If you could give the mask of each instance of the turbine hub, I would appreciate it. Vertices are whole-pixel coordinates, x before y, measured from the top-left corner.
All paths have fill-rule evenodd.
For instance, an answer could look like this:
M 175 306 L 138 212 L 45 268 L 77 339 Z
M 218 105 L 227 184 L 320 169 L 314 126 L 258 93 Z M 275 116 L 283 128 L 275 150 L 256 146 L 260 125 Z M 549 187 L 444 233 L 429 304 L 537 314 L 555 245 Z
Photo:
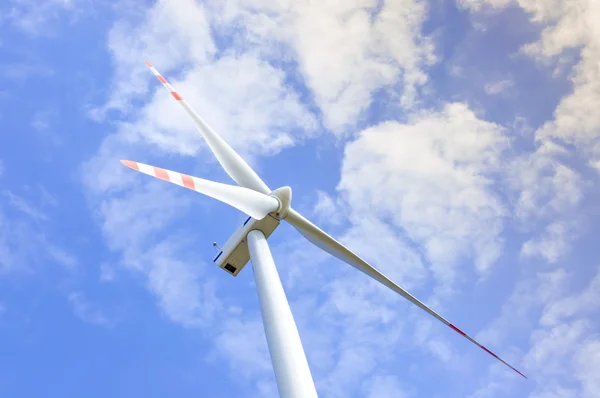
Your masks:
M 289 186 L 285 186 L 277 189 L 271 192 L 270 195 L 278 200 L 279 204 L 276 214 L 279 219 L 284 219 L 287 215 L 289 211 L 292 197 L 292 191 Z

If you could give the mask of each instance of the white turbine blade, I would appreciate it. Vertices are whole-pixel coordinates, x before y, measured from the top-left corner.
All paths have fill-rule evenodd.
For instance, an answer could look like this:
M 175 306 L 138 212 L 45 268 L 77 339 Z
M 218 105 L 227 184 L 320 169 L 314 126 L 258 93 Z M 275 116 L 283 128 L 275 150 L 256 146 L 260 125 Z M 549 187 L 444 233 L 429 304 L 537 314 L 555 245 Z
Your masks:
M 246 162 L 197 114 L 166 80 L 150 63 L 146 61 L 147 65 L 177 102 L 179 102 L 192 119 L 219 162 L 228 175 L 237 183 L 241 186 L 259 192 L 266 194 L 272 192 L 269 188 Z
M 290 208 L 285 220 L 295 227 L 300 233 L 312 243 L 323 250 L 354 267 L 381 283 L 419 307 L 463 336 L 476 345 L 525 378 L 523 374 L 471 337 L 458 328 L 436 312 L 396 284 L 372 266 L 344 246 L 318 227 L 294 210 Z
M 255 219 L 259 220 L 279 208 L 279 201 L 273 197 L 246 188 L 219 183 L 148 165 L 142 163 L 125 160 L 120 160 L 123 164 L 135 170 L 154 177 L 185 187 L 213 198 L 230 205 L 245 213 Z

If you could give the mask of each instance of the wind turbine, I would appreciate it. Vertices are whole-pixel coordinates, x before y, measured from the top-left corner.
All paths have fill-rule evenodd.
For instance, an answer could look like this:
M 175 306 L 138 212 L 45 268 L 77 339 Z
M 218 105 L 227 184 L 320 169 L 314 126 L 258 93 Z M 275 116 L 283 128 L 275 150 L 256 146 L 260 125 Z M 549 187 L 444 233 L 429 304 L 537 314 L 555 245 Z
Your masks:
M 317 393 L 296 326 L 267 242 L 268 238 L 282 220 L 292 225 L 309 241 L 321 249 L 364 273 L 400 295 L 455 331 L 522 376 L 526 376 L 395 283 L 307 219 L 291 207 L 292 192 L 290 187 L 282 187 L 272 191 L 245 161 L 198 115 L 166 80 L 150 63 L 145 62 L 164 86 L 189 115 L 223 168 L 239 186 L 223 184 L 128 160 L 120 161 L 125 165 L 135 170 L 193 190 L 223 202 L 247 214 L 248 218 L 232 235 L 213 262 L 235 277 L 250 259 L 254 272 L 265 332 L 279 392 L 281 397 L 316 397 Z

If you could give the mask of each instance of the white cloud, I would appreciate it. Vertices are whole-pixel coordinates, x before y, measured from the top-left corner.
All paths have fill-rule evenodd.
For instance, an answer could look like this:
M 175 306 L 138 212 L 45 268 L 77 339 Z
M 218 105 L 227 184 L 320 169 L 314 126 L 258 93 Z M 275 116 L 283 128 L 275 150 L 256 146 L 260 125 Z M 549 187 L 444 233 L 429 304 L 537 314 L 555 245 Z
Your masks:
M 281 149 L 292 145 L 303 136 L 310 135 L 315 127 L 315 121 L 299 102 L 299 97 L 284 85 L 284 73 L 252 55 L 239 55 L 234 57 L 226 56 L 209 65 L 197 66 L 188 72 L 182 80 L 169 79 L 179 92 L 206 120 L 223 137 L 242 153 L 253 154 L 265 154 L 277 152 Z M 203 143 L 202 139 L 185 113 L 156 80 L 157 89 L 151 101 L 140 113 L 141 118 L 128 128 L 141 135 L 146 141 L 156 144 L 163 150 L 189 155 L 195 155 Z
M 376 376 L 371 380 L 367 389 L 368 393 L 367 397 L 372 398 L 402 398 L 408 396 L 404 392 L 402 387 L 398 379 L 398 377 L 390 375 L 383 376 Z
M 598 311 L 597 304 L 600 300 L 600 272 L 593 278 L 587 288 L 577 294 L 559 299 L 550 303 L 544 310 L 540 322 L 541 325 L 548 326 L 556 325 L 562 323 L 575 316 L 589 316 Z
M 564 159 L 583 159 L 593 168 L 600 169 L 600 118 L 596 109 L 600 108 L 600 67 L 597 62 L 600 57 L 600 31 L 596 22 L 600 17 L 600 11 L 595 0 L 586 0 L 579 2 L 563 2 L 552 0 L 531 1 L 523 0 L 468 0 L 460 3 L 475 11 L 484 11 L 488 5 L 497 10 L 515 3 L 530 16 L 530 20 L 542 28 L 540 38 L 523 46 L 522 53 L 530 55 L 540 62 L 540 66 L 556 65 L 556 73 L 574 63 L 569 76 L 573 89 L 559 101 L 551 120 L 546 121 L 535 133 L 537 150 L 533 155 L 528 154 L 516 163 L 515 177 L 520 180 L 521 192 L 518 205 L 518 215 L 532 221 L 543 221 L 546 225 L 539 229 L 543 231 L 540 236 L 535 236 L 524 245 L 522 252 L 527 255 L 538 255 L 552 262 L 558 261 L 569 249 L 573 236 L 578 234 L 579 225 L 571 220 L 577 217 L 577 207 L 583 195 L 583 182 L 580 173 L 568 166 Z M 573 53 L 579 54 L 579 59 L 570 60 Z M 576 150 L 565 150 L 571 145 Z M 555 73 L 556 77 L 563 75 Z
M 7 191 L 2 193 L 9 199 L 10 205 L 21 212 L 27 215 L 36 220 L 48 221 L 48 217 L 42 210 L 32 205 L 25 199 L 11 192 Z
M 370 391 L 371 385 L 364 385 L 364 381 L 368 379 L 375 368 L 383 368 L 394 360 L 395 354 L 410 344 L 407 334 L 407 319 L 412 308 L 395 294 L 356 270 L 316 249 L 309 242 L 301 241 L 283 244 L 283 248 L 275 248 L 274 255 L 279 264 L 285 264 L 280 270 L 290 302 L 320 394 L 329 397 L 347 397 L 350 392 Z M 349 238 L 345 238 L 344 242 L 354 247 Z
M 57 146 L 62 146 L 64 138 L 56 128 L 57 122 L 60 118 L 59 112 L 54 107 L 45 107 L 33 114 L 30 124 L 32 128 L 36 131 L 35 137 L 42 141 L 43 145 L 51 144 Z
M 106 317 L 102 310 L 86 299 L 83 293 L 79 292 L 73 292 L 68 295 L 68 300 L 76 316 L 85 322 L 101 326 L 110 326 L 112 322 Z
M 222 304 L 220 299 L 216 293 L 214 284 L 211 279 L 206 279 L 200 284 L 199 277 L 200 273 L 196 264 L 178 258 L 177 253 L 180 249 L 177 244 L 168 241 L 161 243 L 154 247 L 143 258 L 145 271 L 147 275 L 149 288 L 155 293 L 159 301 L 159 305 L 170 319 L 185 326 L 205 326 L 211 324 Z
M 597 397 L 600 393 L 600 380 L 597 374 L 597 370 L 600 366 L 600 340 L 596 339 L 597 340 L 586 341 L 581 345 L 574 359 L 576 373 L 576 377 L 582 386 L 582 397 L 589 398 Z
M 141 183 L 118 163 L 119 156 L 176 154 L 195 155 L 205 148 L 186 117 L 140 61 L 148 58 L 217 131 L 246 155 L 272 154 L 314 135 L 317 123 L 293 87 L 306 82 L 327 127 L 339 134 L 351 129 L 370 105 L 377 90 L 403 85 L 392 100 L 409 107 L 418 103 L 418 91 L 428 82 L 424 69 L 434 61 L 432 43 L 419 32 L 427 10 L 423 4 L 410 1 L 291 2 L 231 1 L 205 5 L 190 0 L 175 2 L 160 1 L 148 10 L 137 9 L 136 22 L 122 20 L 111 29 L 109 44 L 116 70 L 113 90 L 106 105 L 96 110 L 96 117 L 115 109 L 124 113 L 116 133 L 105 140 L 95 157 L 84 166 L 86 184 L 99 208 L 98 218 L 110 248 L 120 254 L 120 264 L 140 272 L 168 318 L 183 325 L 218 330 L 216 352 L 226 357 L 231 368 L 256 380 L 256 390 L 272 392 L 272 380 L 264 376 L 270 369 L 258 315 L 249 316 L 242 310 L 225 316 L 215 280 L 202 274 L 188 242 L 179 235 L 166 239 L 163 235 L 190 207 L 185 195 L 158 188 L 153 182 Z M 552 140 L 541 140 L 535 156 L 525 155 L 514 163 L 524 167 L 506 170 L 507 130 L 476 116 L 466 105 L 453 103 L 437 111 L 413 112 L 405 123 L 389 122 L 364 130 L 346 149 L 338 198 L 319 194 L 316 215 L 349 213 L 352 225 L 342 239 L 398 282 L 419 288 L 429 281 L 424 263 L 431 263 L 436 280 L 447 287 L 468 275 L 470 268 L 459 274 L 461 262 L 473 260 L 479 275 L 486 275 L 503 248 L 502 232 L 509 207 L 502 202 L 497 191 L 506 177 L 517 191 L 516 212 L 524 222 L 543 220 L 543 227 L 564 221 L 555 217 L 561 211 L 575 209 L 583 195 L 577 173 L 558 160 Z M 313 368 L 323 392 L 329 396 L 347 396 L 349 390 L 381 395 L 401 387 L 392 376 L 372 376 L 373 370 L 391 363 L 398 348 L 410 345 L 427 352 L 438 362 L 454 363 L 457 357 L 453 346 L 429 331 L 417 342 L 413 337 L 411 305 L 399 306 L 400 299 L 345 264 L 324 264 L 327 256 L 294 241 L 285 247 L 287 268 L 282 271 L 307 351 L 315 357 Z M 523 251 L 558 258 L 566 249 L 554 250 L 559 244 L 541 237 L 533 237 Z M 540 276 L 540 287 L 518 291 L 526 299 L 535 294 L 551 296 L 552 287 L 560 285 L 561 274 Z M 222 48 L 211 34 L 211 28 L 231 38 L 235 47 Z M 528 314 L 541 305 L 531 304 L 523 310 L 512 308 L 525 326 Z M 226 338 L 243 330 L 250 333 L 245 345 Z M 280 70 L 281 63 L 296 64 L 299 69 Z M 145 100 L 140 110 L 132 107 L 141 99 Z M 491 94 L 501 88 L 489 87 Z
M 272 366 L 265 337 L 263 325 L 260 318 L 247 319 L 243 319 L 239 316 L 228 320 L 221 327 L 215 340 L 215 349 L 219 351 L 231 360 L 231 367 L 234 372 L 243 376 L 249 379 L 263 379 L 272 372 Z
M 141 138 L 153 144 L 162 151 L 169 151 L 194 156 L 204 144 L 192 123 L 181 108 L 168 94 L 143 63 L 146 58 L 173 84 L 187 101 L 205 118 L 208 123 L 237 149 L 246 155 L 274 153 L 314 133 L 316 126 L 315 118 L 306 110 L 299 97 L 285 82 L 286 76 L 282 71 L 250 52 L 227 52 L 217 56 L 206 13 L 202 5 L 192 0 L 182 0 L 177 2 L 158 1 L 152 8 L 139 13 L 143 23 L 133 25 L 126 21 L 118 22 L 110 31 L 108 44 L 116 66 L 115 78 L 108 104 L 91 112 L 97 118 L 109 110 L 115 109 L 127 112 L 131 110 L 131 100 L 145 97 L 149 101 L 140 110 L 136 110 L 137 117 L 131 122 L 121 123 L 119 137 L 112 141 L 137 141 Z M 152 83 L 152 94 L 148 95 L 148 83 Z
M 38 131 L 42 131 L 47 130 L 50 126 L 50 120 L 51 114 L 46 110 L 44 111 L 40 111 L 35 114 L 34 114 L 33 118 L 31 122 L 31 126 Z
M 521 228 L 528 232 L 533 231 L 533 236 L 524 243 L 520 253 L 525 257 L 539 257 L 553 263 L 562 259 L 570 250 L 571 244 L 580 233 L 581 202 L 584 196 L 585 183 L 579 172 L 568 166 L 565 160 L 572 156 L 564 147 L 550 140 L 540 140 L 535 151 L 519 157 L 512 161 L 509 168 L 508 179 L 509 184 L 518 195 L 515 204 L 515 214 Z
M 516 284 L 511 294 L 502 306 L 500 315 L 476 336 L 481 341 L 488 341 L 495 346 L 505 345 L 507 337 L 507 331 L 510 330 L 513 334 L 517 331 L 529 331 L 536 325 L 534 315 L 546 303 L 550 302 L 563 295 L 565 291 L 565 285 L 569 275 L 565 270 L 560 268 L 549 272 L 540 272 L 529 278 L 521 278 Z
M 105 263 L 102 263 L 100 267 L 100 281 L 103 282 L 110 282 L 114 280 L 115 276 L 115 270 L 113 266 L 109 264 Z
M 598 361 L 598 348 L 600 341 L 594 333 L 597 323 L 593 325 L 589 320 L 580 319 L 573 322 L 561 324 L 544 329 L 539 329 L 532 334 L 532 347 L 525 359 L 528 366 L 534 371 L 539 382 L 531 395 L 533 397 L 545 397 L 554 394 L 559 396 L 591 398 L 597 396 L 600 391 L 597 379 L 590 372 Z
M 265 52 L 274 51 L 273 57 L 296 58 L 304 80 L 313 93 L 327 127 L 339 133 L 347 132 L 371 103 L 376 90 L 401 83 L 403 90 L 400 100 L 403 106 L 412 106 L 416 100 L 418 88 L 426 83 L 428 78 L 423 69 L 435 61 L 432 41 L 421 34 L 421 26 L 427 16 L 427 9 L 424 3 L 411 0 L 394 1 L 356 0 L 341 2 L 332 0 L 316 2 L 287 0 L 275 3 L 262 0 L 237 0 L 212 5 L 214 18 L 224 24 L 221 28 L 224 32 L 232 33 L 241 28 L 245 33 L 244 44 L 259 47 L 259 51 Z M 282 42 L 286 49 L 281 49 Z
M 544 142 L 534 152 L 514 160 L 511 164 L 512 169 L 509 174 L 510 182 L 519 193 L 518 201 L 516 205 L 516 215 L 527 222 L 531 222 L 537 219 L 546 219 L 553 218 L 562 213 L 571 215 L 581 201 L 583 194 L 583 183 L 579 174 L 559 160 L 560 156 L 567 152 L 561 147 L 550 142 Z
M 166 1 L 159 0 L 150 8 L 141 4 L 134 8 L 127 8 L 123 15 L 130 18 L 133 12 L 132 22 L 126 18 L 117 21 L 109 31 L 108 40 L 108 48 L 113 58 L 115 79 L 107 104 L 94 112 L 95 116 L 101 117 L 106 110 L 114 109 L 131 111 L 131 98 L 148 94 L 148 83 L 156 84 L 156 80 L 151 80 L 144 60 L 151 61 L 163 74 L 186 67 L 189 71 L 190 62 L 193 66 L 202 65 L 212 59 L 215 52 L 215 48 L 203 6 L 195 0 Z
M 0 273 L 15 271 L 26 273 L 36 272 L 37 266 L 47 264 L 58 265 L 67 270 L 73 270 L 78 264 L 78 258 L 73 252 L 57 243 L 55 237 L 49 238 L 44 226 L 53 220 L 44 207 L 55 206 L 56 202 L 51 201 L 52 197 L 42 188 L 34 190 L 24 187 L 25 191 L 38 197 L 38 201 L 34 203 L 30 200 L 9 191 L 2 192 L 3 196 L 7 197 L 8 201 L 0 202 Z M 4 208 L 4 204 L 16 209 L 18 213 L 11 212 Z
M 70 252 L 63 248 L 49 242 L 45 239 L 42 239 L 42 243 L 46 250 L 49 257 L 57 263 L 67 269 L 74 269 L 78 264 L 78 260 L 76 256 Z
M 317 201 L 314 207 L 314 212 L 317 218 L 320 221 L 334 226 L 339 225 L 343 222 L 344 215 L 339 206 L 331 196 L 326 193 L 322 191 L 317 191 Z
M 498 170 L 502 154 L 508 143 L 500 126 L 478 119 L 463 103 L 448 104 L 442 111 L 416 115 L 408 124 L 389 122 L 363 131 L 358 139 L 346 147 L 341 180 L 338 188 L 349 204 L 353 216 L 378 217 L 389 220 L 406 233 L 407 237 L 422 245 L 436 278 L 450 284 L 456 276 L 455 268 L 459 260 L 472 257 L 479 272 L 484 273 L 498 258 L 502 245 L 501 230 L 506 211 L 492 188 L 493 181 L 488 175 Z
M 587 157 L 590 164 L 594 165 L 599 161 L 598 152 L 593 149 L 600 141 L 600 116 L 596 110 L 600 108 L 600 66 L 597 61 L 600 57 L 600 28 L 597 22 L 600 18 L 600 8 L 595 0 L 586 0 L 575 2 L 565 2 L 554 0 L 529 1 L 525 0 L 468 0 L 461 3 L 474 10 L 479 10 L 484 3 L 496 7 L 503 7 L 516 3 L 529 15 L 531 20 L 544 28 L 539 39 L 524 46 L 522 51 L 549 65 L 555 60 L 561 68 L 561 58 L 568 51 L 576 50 L 581 57 L 571 70 L 570 79 L 573 85 L 572 91 L 563 97 L 555 110 L 553 120 L 547 122 L 537 132 L 538 138 L 544 140 L 552 138 L 559 139 L 576 146 Z
M 485 92 L 489 95 L 494 95 L 505 94 L 509 92 L 514 86 L 514 82 L 510 79 L 506 79 L 492 83 L 487 83 L 484 87 Z
M 558 376 L 559 375 L 568 376 L 570 372 L 569 368 L 564 366 L 565 360 L 577 345 L 584 339 L 584 335 L 590 330 L 590 325 L 582 320 L 568 324 L 564 323 L 547 329 L 538 330 L 533 333 L 531 337 L 534 343 L 524 359 L 527 367 L 539 374 Z
M 121 253 L 121 265 L 139 272 L 146 277 L 148 288 L 156 295 L 159 306 L 170 319 L 185 326 L 202 326 L 211 320 L 220 305 L 210 278 L 206 278 L 202 284 L 198 280 L 201 270 L 197 265 L 200 261 L 193 254 L 189 246 L 191 235 L 185 236 L 175 232 L 164 238 L 157 238 L 154 232 L 168 228 L 179 218 L 184 217 L 190 203 L 190 196 L 186 196 L 184 191 L 176 188 L 167 190 L 161 188 L 162 181 L 150 180 L 119 197 L 115 197 L 101 201 L 100 210 L 103 232 L 109 246 L 113 250 Z
M 38 36 L 51 34 L 54 30 L 52 29 L 59 18 L 66 16 L 73 20 L 84 9 L 88 10 L 93 7 L 92 3 L 86 0 L 47 0 L 41 3 L 34 0 L 12 0 L 10 6 L 10 10 L 7 15 L 12 24 L 21 30 L 33 36 Z
M 408 289 L 421 284 L 427 276 L 427 271 L 421 260 L 420 253 L 410 247 L 410 243 L 391 226 L 373 217 L 354 216 L 352 220 L 353 225 L 345 234 L 341 240 L 357 254 L 371 263 L 376 265 L 378 269 L 397 283 Z
M 548 263 L 556 263 L 568 250 L 570 242 L 573 240 L 575 231 L 565 222 L 554 222 L 546 227 L 543 233 L 525 242 L 522 247 L 521 251 L 521 255 L 528 257 L 537 256 L 544 258 Z
M 598 271 L 587 286 L 574 286 L 577 273 L 558 268 L 550 272 L 536 274 L 522 277 L 510 298 L 503 307 L 502 315 L 498 318 L 478 337 L 488 339 L 494 335 L 508 340 L 510 336 L 529 336 L 530 346 L 524 357 L 525 373 L 534 378 L 537 382 L 530 394 L 530 398 L 573 397 L 592 397 L 597 395 L 599 391 L 597 382 L 588 371 L 597 359 L 598 335 L 598 310 L 596 304 L 600 290 L 600 275 Z M 498 375 L 490 375 L 487 386 L 480 390 L 494 391 L 493 385 L 502 382 Z M 514 382 L 503 386 L 510 391 L 516 387 Z
M 0 66 L 0 75 L 5 78 L 12 80 L 22 81 L 34 77 L 45 77 L 53 75 L 54 71 L 45 65 L 43 66 L 36 62 L 30 61 L 31 62 L 13 63 L 6 63 Z

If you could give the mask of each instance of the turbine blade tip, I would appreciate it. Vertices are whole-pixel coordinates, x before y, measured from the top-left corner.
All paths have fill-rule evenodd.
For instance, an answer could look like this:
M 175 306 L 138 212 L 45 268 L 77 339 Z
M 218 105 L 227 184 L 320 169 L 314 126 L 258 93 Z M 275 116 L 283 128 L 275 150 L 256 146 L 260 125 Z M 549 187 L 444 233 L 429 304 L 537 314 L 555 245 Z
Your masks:
M 514 368 L 512 368 L 513 370 L 523 377 L 523 378 L 527 379 L 529 378 L 522 373 L 516 369 Z
M 127 160 L 120 160 L 121 163 L 126 166 L 135 170 L 139 170 L 137 163 L 133 161 Z
M 149 63 L 150 62 L 146 60 L 145 62 L 148 67 L 152 68 L 152 65 Z

